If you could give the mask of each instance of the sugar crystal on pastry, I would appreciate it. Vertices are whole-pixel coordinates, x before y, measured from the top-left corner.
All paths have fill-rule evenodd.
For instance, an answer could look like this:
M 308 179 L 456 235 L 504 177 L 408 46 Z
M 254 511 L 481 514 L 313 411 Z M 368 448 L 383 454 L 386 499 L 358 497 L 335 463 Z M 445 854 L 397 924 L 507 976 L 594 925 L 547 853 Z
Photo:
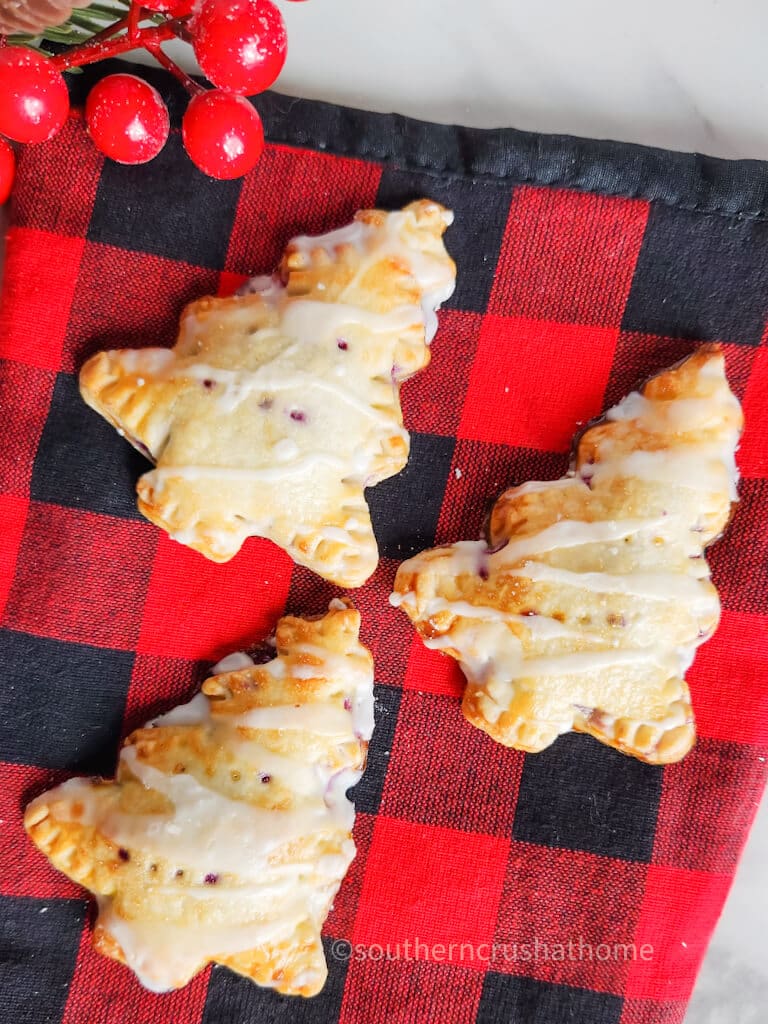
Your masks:
M 56 868 L 95 893 L 99 910 L 93 938 L 97 951 L 127 964 L 149 990 L 162 991 L 182 986 L 209 962 L 221 963 L 259 983 L 287 994 L 313 995 L 323 987 L 327 970 L 319 933 L 355 851 L 351 833 L 355 810 L 345 793 L 361 777 L 373 724 L 372 656 L 359 642 L 360 613 L 336 600 L 324 617 L 313 620 L 285 616 L 277 625 L 275 658 L 259 666 L 243 655 L 231 656 L 215 668 L 197 696 L 130 735 L 121 751 L 115 780 L 74 778 L 34 799 L 25 810 L 25 828 Z
M 686 674 L 700 645 L 712 635 L 719 621 L 720 606 L 704 551 L 724 531 L 737 495 L 735 454 L 742 424 L 741 407 L 727 384 L 723 354 L 717 346 L 704 346 L 682 363 L 658 375 L 611 410 L 578 438 L 572 471 L 559 481 L 527 483 L 504 492 L 491 511 L 487 540 L 462 542 L 422 552 L 399 567 L 391 600 L 408 614 L 427 645 L 458 659 L 467 679 L 462 708 L 467 719 L 503 744 L 534 753 L 548 747 L 562 732 L 583 731 L 618 749 L 654 764 L 682 759 L 696 738 Z
M 341 586 L 360 586 L 374 571 L 379 557 L 363 490 L 402 470 L 408 459 L 409 436 L 403 424 L 399 398 L 400 383 L 428 364 L 438 307 L 453 291 L 456 269 L 441 240 L 453 216 L 437 203 L 421 200 L 398 212 L 361 211 L 350 226 L 314 238 L 301 237 L 289 242 L 277 275 L 253 279 L 240 295 L 194 301 L 183 312 L 178 340 L 173 349 L 151 348 L 102 352 L 90 359 L 79 374 L 82 397 L 157 465 L 137 481 L 139 511 L 178 540 L 217 562 L 231 559 L 249 536 L 265 536 L 284 548 L 294 560 Z

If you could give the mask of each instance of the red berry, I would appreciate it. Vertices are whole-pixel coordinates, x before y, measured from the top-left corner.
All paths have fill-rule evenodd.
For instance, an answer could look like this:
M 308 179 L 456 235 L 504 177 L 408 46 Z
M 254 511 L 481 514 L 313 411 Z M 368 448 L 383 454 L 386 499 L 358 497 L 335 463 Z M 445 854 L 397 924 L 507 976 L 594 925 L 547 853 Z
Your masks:
M 193 22 L 192 29 L 194 37 L 193 48 L 201 69 L 213 84 L 220 88 L 244 95 L 256 94 L 270 87 L 278 76 L 286 60 L 287 38 L 282 16 L 271 0 L 206 0 Z
M 15 175 L 15 155 L 13 149 L 4 139 L 0 139 L 0 205 L 4 204 L 9 197 L 12 188 Z
M 141 6 L 149 10 L 161 13 L 167 13 L 173 18 L 178 18 L 185 17 L 191 14 L 196 4 L 196 0 L 142 0 Z
M 213 90 L 195 96 L 191 101 L 183 118 L 182 131 L 184 146 L 193 163 L 206 174 L 216 179 L 230 179 L 242 176 L 255 166 L 264 148 L 264 138 L 262 122 L 257 112 L 245 98 L 221 91 Z
M 69 109 L 69 95 L 64 79 L 49 59 L 35 51 L 23 47 L 7 46 L 0 49 L 0 133 L 18 142 L 29 143 L 43 142 L 52 138 L 65 122 Z
M 87 96 L 85 115 L 88 130 L 97 148 L 111 159 L 124 164 L 141 164 L 153 159 L 163 147 L 168 137 L 170 125 L 168 110 L 156 89 L 138 77 L 127 74 L 114 74 L 101 79 Z

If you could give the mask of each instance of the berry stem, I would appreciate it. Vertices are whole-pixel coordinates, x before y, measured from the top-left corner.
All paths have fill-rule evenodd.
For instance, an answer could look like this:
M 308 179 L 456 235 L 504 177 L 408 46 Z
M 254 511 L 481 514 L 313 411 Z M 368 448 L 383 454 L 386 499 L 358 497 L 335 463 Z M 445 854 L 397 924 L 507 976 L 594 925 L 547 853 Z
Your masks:
M 169 23 L 137 30 L 136 39 L 131 39 L 128 32 L 116 38 L 94 42 L 90 41 L 61 53 L 52 59 L 53 65 L 61 71 L 109 58 L 139 47 L 149 48 L 149 44 L 167 41 L 176 35 L 173 23 Z
M 199 95 L 207 91 L 191 78 L 163 51 L 159 42 L 144 42 L 144 45 L 148 52 L 151 53 L 161 66 L 172 74 L 183 86 L 190 96 Z
M 139 23 L 141 19 L 141 6 L 133 0 L 127 18 L 125 19 L 127 26 L 127 33 L 128 37 L 133 44 L 138 44 L 140 30 Z
M 101 30 L 87 40 L 89 45 L 98 43 L 113 37 L 123 30 L 127 28 L 128 19 L 124 18 Z

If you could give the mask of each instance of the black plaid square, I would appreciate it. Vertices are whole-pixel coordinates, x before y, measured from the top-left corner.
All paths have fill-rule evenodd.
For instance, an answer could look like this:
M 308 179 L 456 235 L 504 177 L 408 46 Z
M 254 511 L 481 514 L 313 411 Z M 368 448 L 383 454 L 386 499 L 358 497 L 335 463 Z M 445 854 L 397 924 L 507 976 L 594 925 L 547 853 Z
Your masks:
M 412 433 L 409 462 L 401 473 L 384 481 L 366 493 L 380 554 L 384 557 L 402 560 L 433 544 L 455 443 L 454 438 L 428 434 Z
M 454 211 L 455 220 L 445 240 L 448 250 L 454 256 L 461 254 L 461 273 L 457 275 L 456 290 L 446 304 L 446 308 L 481 312 L 485 311 L 493 282 L 513 189 L 508 183 L 475 181 L 457 178 L 440 178 L 430 174 L 385 167 L 382 173 L 376 204 L 386 209 L 396 209 L 415 199 L 425 197 L 435 200 Z
M 4 897 L 0 905 L 0 988 L 3 994 L 0 1018 L 8 1024 L 60 1024 L 67 999 L 68 988 L 74 969 L 80 934 L 86 914 L 86 905 L 84 900 L 39 900 L 21 897 Z
M 489 971 L 485 977 L 482 996 L 476 1020 L 478 1024 L 537 1024 L 620 1024 L 623 1000 L 615 995 L 534 980 L 528 977 L 504 975 Z
M 732 521 L 728 527 L 727 538 L 722 538 L 711 549 L 708 556 L 713 581 L 719 592 L 723 606 L 730 610 L 765 616 L 768 612 L 768 517 L 760 513 L 768 501 L 768 480 L 743 478 L 739 484 L 739 503 Z
M 117 516 L 143 520 L 136 506 L 135 485 L 137 478 L 151 468 L 150 463 L 122 438 L 106 420 L 87 407 L 80 396 L 76 377 L 60 373 L 57 377 L 49 411 L 34 463 L 31 485 L 31 495 L 34 500 Z
M 768 314 L 768 266 L 763 256 L 768 242 L 768 223 L 764 220 L 731 218 L 713 215 L 704 215 L 658 202 L 652 205 L 622 323 L 623 330 L 694 339 L 698 341 L 731 341 L 754 345 L 760 344 Z
M 109 775 L 113 768 L 134 657 L 131 653 L 48 639 L 5 629 L 0 631 L 0 656 L 5 674 L 14 683 L 0 688 L 0 760 L 52 768 L 63 768 L 81 773 Z
M 331 941 L 326 939 L 324 945 L 329 972 L 327 981 L 320 994 L 310 999 L 299 999 L 256 986 L 250 980 L 219 967 L 213 968 L 201 1024 L 244 1024 L 252 1022 L 267 1024 L 327 1024 L 338 1019 L 346 980 L 347 966 L 344 959 L 332 956 Z
M 350 793 L 357 811 L 374 815 L 378 813 L 384 783 L 389 766 L 402 695 L 401 690 L 385 685 L 375 685 L 374 690 L 376 727 L 369 747 L 365 773 L 362 778 Z
M 539 754 L 526 756 L 513 828 L 513 838 L 523 841 L 639 861 L 650 861 L 663 777 L 662 770 L 645 764 L 611 749 L 590 738 L 571 733 L 560 737 L 551 747 Z
M 135 250 L 202 267 L 223 268 L 242 184 L 241 180 L 217 181 L 197 170 L 184 153 L 180 133 L 172 132 L 165 147 L 157 157 L 147 164 L 132 167 L 107 160 L 101 174 L 87 236 L 90 240 L 130 250 Z

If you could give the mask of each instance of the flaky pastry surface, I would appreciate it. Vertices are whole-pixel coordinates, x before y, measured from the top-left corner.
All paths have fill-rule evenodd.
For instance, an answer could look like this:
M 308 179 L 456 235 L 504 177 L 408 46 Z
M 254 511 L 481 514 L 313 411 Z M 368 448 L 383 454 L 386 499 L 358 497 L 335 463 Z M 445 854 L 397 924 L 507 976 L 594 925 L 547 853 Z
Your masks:
M 157 466 L 137 481 L 139 511 L 173 537 L 215 561 L 231 560 L 248 536 L 265 536 L 284 548 L 294 560 L 341 586 L 360 586 L 374 571 L 379 557 L 363 489 L 399 472 L 407 463 L 409 443 L 399 403 L 399 384 L 429 363 L 429 345 L 437 325 L 435 311 L 454 289 L 455 269 L 441 238 L 453 216 L 437 203 L 421 200 L 397 212 L 361 211 L 349 227 L 316 238 L 300 237 L 289 243 L 277 275 L 253 280 L 246 293 L 227 298 L 204 298 L 187 306 L 182 316 L 178 341 L 173 349 L 151 348 L 102 352 L 86 362 L 79 376 L 82 397 Z
M 56 868 L 95 893 L 100 910 L 92 941 L 99 952 L 128 964 L 146 987 L 158 992 L 182 986 L 209 962 L 221 963 L 259 983 L 287 994 L 313 995 L 322 988 L 327 972 L 320 936 L 322 924 L 356 849 L 350 835 L 355 813 L 345 791 L 361 777 L 373 724 L 372 658 L 358 640 L 359 613 L 336 600 L 326 615 L 314 621 L 285 616 L 277 626 L 275 659 L 258 666 L 241 654 L 225 660 L 196 697 L 127 737 L 114 780 L 75 778 L 31 801 L 24 816 L 27 832 Z
M 400 566 L 391 600 L 408 614 L 427 645 L 458 659 L 467 678 L 462 710 L 469 721 L 505 745 L 529 752 L 541 751 L 567 730 L 586 732 L 613 747 L 653 764 L 680 760 L 695 742 L 695 727 L 685 675 L 700 644 L 710 637 L 718 625 L 720 606 L 703 551 L 725 529 L 736 495 L 735 453 L 743 420 L 740 405 L 727 384 L 723 355 L 717 346 L 704 346 L 678 366 L 661 373 L 587 429 L 578 440 L 572 471 L 564 479 L 512 487 L 498 499 L 489 518 L 488 541 L 464 542 L 425 551 Z

